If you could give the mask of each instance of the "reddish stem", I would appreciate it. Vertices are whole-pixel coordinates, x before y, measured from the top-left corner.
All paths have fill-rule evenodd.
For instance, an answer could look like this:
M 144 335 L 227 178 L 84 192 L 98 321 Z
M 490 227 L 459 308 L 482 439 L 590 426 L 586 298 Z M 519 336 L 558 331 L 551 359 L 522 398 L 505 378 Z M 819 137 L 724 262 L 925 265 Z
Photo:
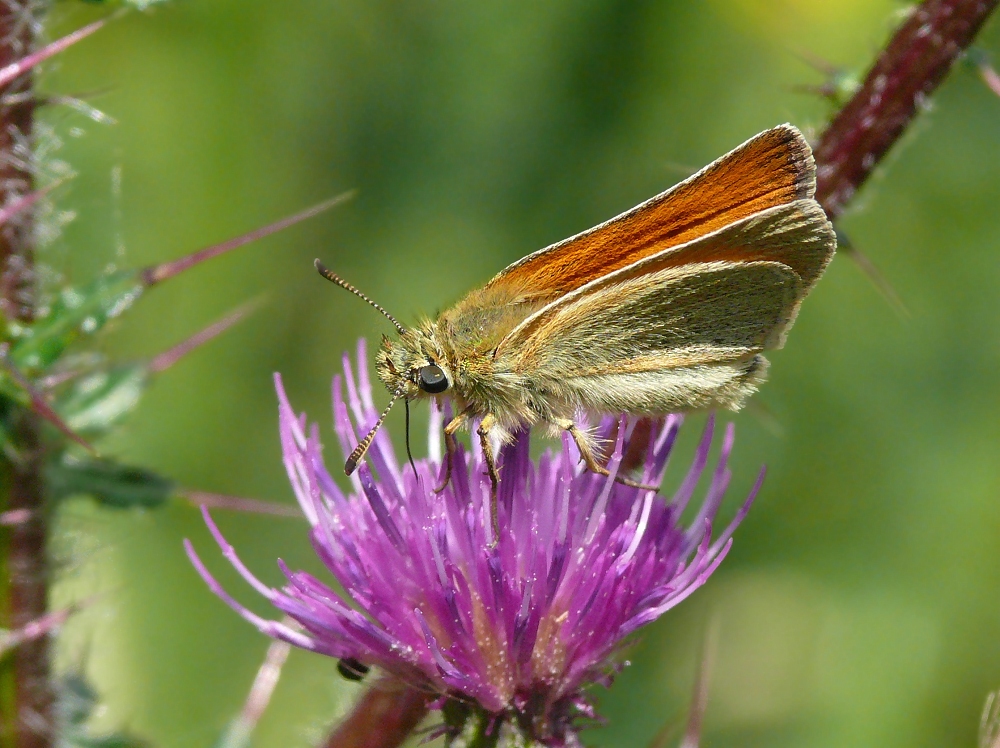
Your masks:
M 17 415 L 11 436 L 18 453 L 16 459 L 5 458 L 3 467 L 7 475 L 8 502 L 5 513 L 15 512 L 27 517 L 26 521 L 8 527 L 6 570 L 8 579 L 6 627 L 18 630 L 45 616 L 47 609 L 48 577 L 47 554 L 48 519 L 44 504 L 43 470 L 44 460 L 39 417 L 25 408 Z M 48 635 L 21 643 L 11 654 L 7 664 L 11 668 L 13 683 L 12 699 L 4 695 L 3 705 L 4 732 L 12 737 L 15 748 L 48 748 L 53 744 L 52 721 L 53 694 L 50 683 L 50 648 Z
M 48 577 L 47 552 L 48 523 L 43 480 L 44 459 L 40 418 L 26 408 L 10 417 L 10 450 L 0 458 L 8 501 L 3 510 L 27 515 L 27 521 L 7 527 L 6 564 L 7 585 L 3 625 L 16 631 L 45 616 L 47 609 Z M 7 662 L 0 702 L 4 735 L 15 748 L 49 748 L 53 743 L 53 694 L 50 681 L 50 648 L 48 635 L 18 645 Z M 34 76 L 30 69 L 0 87 L 0 209 L 14 205 L 33 192 L 32 135 L 35 103 L 33 93 Z M 33 210 L 28 209 L 9 217 L 0 228 L 0 313 L 8 319 L 29 325 L 34 319 L 35 294 Z M 37 22 L 31 0 L 8 0 L 0 3 L 0 69 L 6 70 L 32 52 Z
M 0 88 L 0 152 L 0 208 L 21 200 L 32 191 L 33 177 L 29 170 L 31 157 L 30 140 L 33 126 L 34 102 L 30 94 L 35 76 L 30 69 Z M 30 322 L 34 315 L 34 283 L 31 210 L 13 217 L 0 228 L 0 310 L 10 319 Z M 28 2 L 15 2 L 0 2 L 0 70 L 9 68 L 31 51 L 33 45 L 32 24 L 25 21 L 29 17 Z
M 916 7 L 897 30 L 867 75 L 861 87 L 833 119 L 814 150 L 817 163 L 817 198 L 832 219 L 840 216 L 847 204 L 926 102 L 960 55 L 968 46 L 1000 0 L 927 0 Z
M 359 699 L 350 713 L 321 744 L 321 748 L 395 748 L 402 745 L 427 714 L 430 695 L 388 679 L 382 679 L 369 688 Z

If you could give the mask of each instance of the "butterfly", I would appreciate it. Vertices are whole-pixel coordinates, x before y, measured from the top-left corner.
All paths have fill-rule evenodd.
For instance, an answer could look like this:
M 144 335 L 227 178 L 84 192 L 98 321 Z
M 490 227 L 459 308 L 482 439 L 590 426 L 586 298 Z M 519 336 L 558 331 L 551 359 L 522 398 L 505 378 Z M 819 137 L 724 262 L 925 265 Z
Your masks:
M 816 171 L 811 149 L 798 129 L 786 124 L 762 132 L 672 188 L 599 225 L 522 258 L 434 319 L 409 329 L 317 260 L 320 274 L 370 302 L 397 327 L 398 339 L 385 338 L 377 355 L 377 374 L 392 395 L 389 405 L 347 460 L 345 473 L 353 474 L 394 402 L 450 396 L 457 414 L 443 427 L 449 454 L 447 484 L 456 432 L 475 423 L 494 491 L 500 478 L 493 446 L 494 438 L 506 443 L 518 432 L 541 424 L 551 433 L 570 432 L 588 469 L 607 475 L 592 436 L 575 422 L 578 413 L 649 416 L 711 408 L 739 409 L 764 380 L 768 364 L 761 352 L 781 347 L 803 301 L 830 263 L 836 248 L 835 231 L 815 197 Z

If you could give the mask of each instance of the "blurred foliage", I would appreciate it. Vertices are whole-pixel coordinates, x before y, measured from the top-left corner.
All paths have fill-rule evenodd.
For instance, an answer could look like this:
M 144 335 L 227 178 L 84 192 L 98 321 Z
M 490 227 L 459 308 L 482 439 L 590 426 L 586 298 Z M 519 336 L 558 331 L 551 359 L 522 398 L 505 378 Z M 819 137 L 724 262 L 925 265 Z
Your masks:
M 329 410 L 329 379 L 356 338 L 386 333 L 384 319 L 316 276 L 311 260 L 317 256 L 406 322 L 442 308 L 516 258 L 631 207 L 766 127 L 788 120 L 815 134 L 832 105 L 800 89 L 828 82 L 804 54 L 858 76 L 878 50 L 902 6 L 889 0 L 714 0 L 703 2 L 436 2 L 219 0 L 168 3 L 125 16 L 46 67 L 44 89 L 85 98 L 119 122 L 107 127 L 70 108 L 45 110 L 51 141 L 79 175 L 55 194 L 59 209 L 77 216 L 45 250 L 42 260 L 79 289 L 102 273 L 171 259 L 355 187 L 359 196 L 330 214 L 214 261 L 154 290 L 102 339 L 114 361 L 151 357 L 241 302 L 265 292 L 269 303 L 254 317 L 161 377 L 124 429 L 98 445 L 107 461 L 146 466 L 185 487 L 290 502 L 280 458 L 271 372 L 281 370 L 295 405 L 321 420 Z M 839 225 L 892 283 L 911 314 L 903 320 L 849 260 L 840 256 L 809 300 L 754 409 L 738 415 L 733 501 L 766 461 L 770 477 L 729 558 L 707 588 L 646 632 L 616 685 L 602 699 L 608 726 L 586 735 L 593 746 L 645 746 L 667 720 L 683 721 L 706 621 L 716 616 L 722 625 L 703 743 L 713 746 L 974 746 L 982 699 L 1000 683 L 1000 543 L 1000 387 L 1000 261 L 1000 102 L 970 70 L 959 68 Z M 163 748 L 210 746 L 241 705 L 268 643 L 207 591 L 182 554 L 181 537 L 210 542 L 196 510 L 176 503 L 152 512 L 115 512 L 83 498 L 65 502 L 59 516 L 62 572 L 54 603 L 99 595 L 67 625 L 60 652 L 65 669 L 83 668 L 108 704 L 90 718 L 96 735 L 124 727 Z M 310 746 L 358 688 L 337 675 L 335 661 L 294 651 L 253 742 L 257 748 Z M 215 512 L 227 537 L 266 582 L 281 581 L 274 559 L 316 570 L 302 522 Z M 58 4 L 50 36 L 107 12 L 101 5 Z M 256 610 L 271 614 L 221 561 L 205 555 L 222 582 Z M 987 52 L 1000 50 L 1000 31 L 994 22 L 978 42 Z
M 95 710 L 99 709 L 99 696 L 82 676 L 74 673 L 70 673 L 60 679 L 57 689 L 58 704 L 56 712 L 59 740 L 57 744 L 58 748 L 148 748 L 147 743 L 124 732 L 117 732 L 95 737 L 87 731 L 87 725 Z
M 153 508 L 160 506 L 173 494 L 174 483 L 145 469 L 126 466 L 107 459 L 89 459 L 83 460 L 66 457 L 50 465 L 46 476 L 49 489 L 55 498 L 59 499 L 84 494 L 107 506 L 122 508 L 144 507 Z

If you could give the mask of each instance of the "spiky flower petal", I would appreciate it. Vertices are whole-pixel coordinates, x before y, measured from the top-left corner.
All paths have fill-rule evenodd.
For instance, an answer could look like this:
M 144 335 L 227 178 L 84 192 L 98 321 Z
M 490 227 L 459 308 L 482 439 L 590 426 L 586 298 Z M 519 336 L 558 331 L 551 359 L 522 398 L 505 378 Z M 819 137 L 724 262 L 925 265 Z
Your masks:
M 687 476 L 670 500 L 586 471 L 568 435 L 559 449 L 531 461 L 527 433 L 500 451 L 499 538 L 491 536 L 490 484 L 480 452 L 458 449 L 449 485 L 439 494 L 433 490 L 441 481 L 441 412 L 432 411 L 430 458 L 415 461 L 415 472 L 397 460 L 386 429 L 379 432 L 348 494 L 338 487 L 323 463 L 317 426 L 295 415 L 276 376 L 283 457 L 295 493 L 310 524 L 312 545 L 348 598 L 310 574 L 280 565 L 288 580 L 282 590 L 265 586 L 243 566 L 205 511 L 206 521 L 223 551 L 241 574 L 279 610 L 299 623 L 300 630 L 256 616 L 223 591 L 188 545 L 192 560 L 213 590 L 260 631 L 308 650 L 379 667 L 407 683 L 442 694 L 441 704 L 472 704 L 471 712 L 511 725 L 544 745 L 576 745 L 576 719 L 592 715 L 584 688 L 594 683 L 607 683 L 617 668 L 614 656 L 628 636 L 685 599 L 706 581 L 728 552 L 733 531 L 749 509 L 760 480 L 732 523 L 713 540 L 711 527 L 731 475 L 726 465 L 733 443 L 733 427 L 726 429 L 719 459 L 699 509 L 686 526 L 679 522 L 707 465 L 714 424 L 709 420 Z M 659 484 L 683 418 L 671 416 L 642 435 L 627 420 L 604 419 L 596 432 L 615 446 L 607 467 L 616 475 L 630 447 L 647 449 L 641 482 Z M 357 377 L 345 355 L 345 376 L 333 379 L 334 422 L 345 457 L 376 419 L 363 342 L 359 345 Z

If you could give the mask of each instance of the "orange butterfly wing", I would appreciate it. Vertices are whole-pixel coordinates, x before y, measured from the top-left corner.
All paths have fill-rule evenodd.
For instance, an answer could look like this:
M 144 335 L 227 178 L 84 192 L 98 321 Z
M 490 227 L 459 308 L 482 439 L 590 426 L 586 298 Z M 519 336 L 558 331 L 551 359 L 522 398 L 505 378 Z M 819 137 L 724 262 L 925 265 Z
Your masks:
M 582 233 L 538 251 L 507 267 L 487 284 L 483 291 L 504 291 L 523 298 L 554 297 L 570 292 L 592 281 L 676 245 L 686 243 L 767 209 L 813 196 L 815 188 L 815 166 L 810 148 L 797 128 L 786 124 L 764 131 L 679 184 L 620 215 Z M 793 257 L 780 259 L 798 273 L 808 288 L 823 269 L 798 264 Z M 724 256 L 698 257 L 698 261 L 737 261 L 744 258 L 732 252 Z M 677 263 L 691 261 L 678 252 Z

